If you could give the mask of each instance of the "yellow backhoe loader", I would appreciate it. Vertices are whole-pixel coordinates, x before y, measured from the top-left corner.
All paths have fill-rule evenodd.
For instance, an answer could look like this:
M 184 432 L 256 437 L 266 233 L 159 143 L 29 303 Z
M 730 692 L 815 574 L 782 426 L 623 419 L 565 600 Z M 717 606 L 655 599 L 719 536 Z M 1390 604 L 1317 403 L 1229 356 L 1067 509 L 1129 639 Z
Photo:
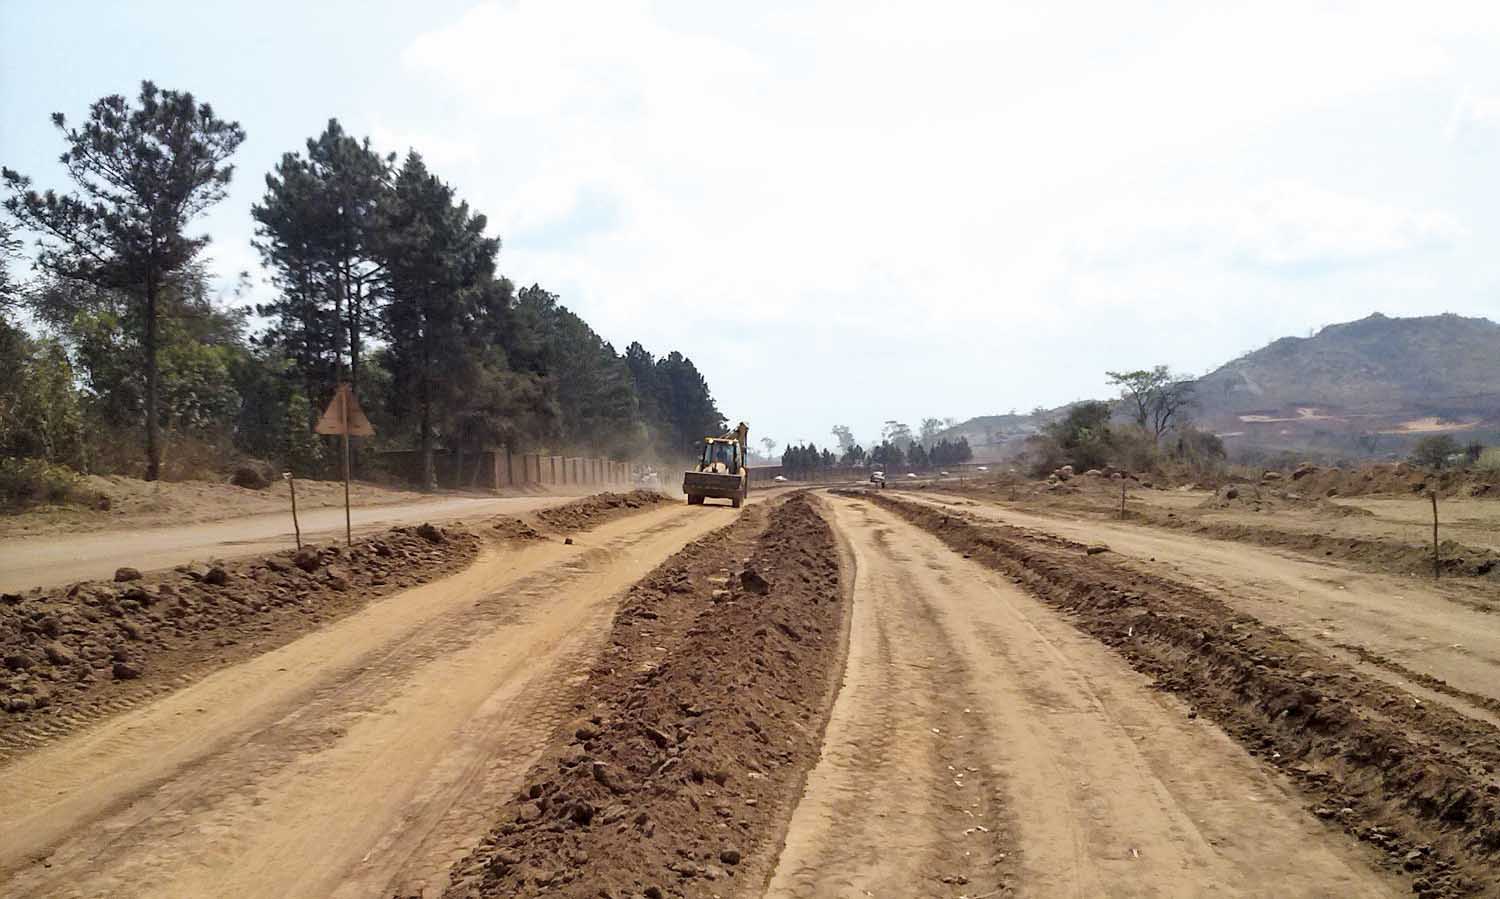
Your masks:
M 734 508 L 740 508 L 747 497 L 749 482 L 747 452 L 748 426 L 741 421 L 734 432 L 718 437 L 705 437 L 695 469 L 684 473 L 683 490 L 689 505 L 701 505 L 707 497 L 729 499 Z

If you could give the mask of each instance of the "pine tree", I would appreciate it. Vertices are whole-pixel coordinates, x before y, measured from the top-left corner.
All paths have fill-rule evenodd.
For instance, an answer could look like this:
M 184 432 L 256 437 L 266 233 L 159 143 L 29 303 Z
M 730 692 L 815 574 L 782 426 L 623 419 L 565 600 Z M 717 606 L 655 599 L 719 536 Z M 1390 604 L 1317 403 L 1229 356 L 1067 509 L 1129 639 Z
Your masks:
M 127 293 L 141 334 L 145 378 L 145 478 L 153 481 L 159 476 L 161 460 L 158 357 L 159 309 L 163 291 L 208 243 L 208 236 L 190 237 L 183 232 L 192 220 L 223 197 L 234 168 L 225 162 L 245 138 L 239 124 L 218 119 L 209 104 L 200 104 L 190 93 L 160 90 L 150 81 L 143 82 L 135 108 L 121 95 L 106 96 L 90 106 L 88 119 L 81 127 L 69 128 L 62 113 L 52 115 L 68 146 L 60 158 L 80 194 L 32 191 L 30 179 L 7 168 L 2 173 L 11 193 L 4 206 L 25 225 L 43 234 L 37 264 L 59 276 Z
M 492 279 L 499 240 L 484 237 L 485 216 L 471 213 L 466 203 L 456 202 L 453 189 L 429 172 L 418 153 L 410 152 L 396 179 L 394 188 L 382 208 L 378 256 L 387 270 L 389 299 L 382 313 L 389 342 L 393 407 L 415 411 L 424 487 L 436 487 L 434 451 L 438 428 L 463 405 L 463 379 L 451 376 L 473 364 L 475 314 L 486 284 Z

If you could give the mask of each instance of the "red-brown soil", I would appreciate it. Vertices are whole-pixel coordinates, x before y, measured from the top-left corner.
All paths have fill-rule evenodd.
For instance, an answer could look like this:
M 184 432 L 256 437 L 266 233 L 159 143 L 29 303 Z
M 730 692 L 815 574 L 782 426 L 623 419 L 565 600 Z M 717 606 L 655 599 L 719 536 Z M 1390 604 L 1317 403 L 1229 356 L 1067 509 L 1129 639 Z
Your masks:
M 817 754 L 838 671 L 845 606 L 834 535 L 810 499 L 798 494 L 777 507 L 751 506 L 731 525 L 691 544 L 632 588 L 614 622 L 609 648 L 595 665 L 577 719 L 561 728 L 527 778 L 528 786 L 497 812 L 498 826 L 456 869 L 448 897 L 673 897 L 759 894 L 776 860 L 784 827 Z
M 1384 851 L 1390 867 L 1407 873 L 1417 896 L 1438 897 L 1500 894 L 1500 729 L 1442 706 L 1416 702 L 1409 693 L 1361 673 L 1251 616 L 1239 614 L 1208 591 L 1132 569 L 1072 541 L 976 520 L 871 492 L 867 498 L 938 536 L 949 547 L 1003 573 L 1042 600 L 1071 614 L 1074 624 L 1118 652 L 1137 669 L 1154 677 L 1159 688 L 1179 695 L 1255 755 L 1290 775 L 1307 795 L 1315 815 Z
M 5 666 L 0 713 L 0 760 L 69 731 L 86 722 L 179 687 L 204 672 L 268 650 L 385 595 L 436 579 L 471 562 L 480 540 L 468 531 L 424 526 L 395 528 L 347 547 L 337 544 L 310 545 L 261 558 L 178 568 L 144 576 L 123 568 L 115 581 L 80 582 L 64 588 L 0 595 L 0 658 Z
M 538 511 L 533 516 L 540 525 L 560 533 L 584 530 L 639 510 L 672 501 L 668 496 L 654 490 L 639 489 L 624 493 L 604 492 L 558 506 Z

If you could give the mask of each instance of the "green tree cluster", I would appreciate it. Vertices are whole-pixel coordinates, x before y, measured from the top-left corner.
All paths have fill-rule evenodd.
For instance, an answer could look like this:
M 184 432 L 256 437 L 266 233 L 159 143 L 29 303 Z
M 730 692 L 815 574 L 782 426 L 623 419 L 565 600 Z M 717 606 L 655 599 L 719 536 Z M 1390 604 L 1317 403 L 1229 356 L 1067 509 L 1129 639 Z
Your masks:
M 127 471 L 154 478 L 190 445 L 216 453 L 224 465 L 237 453 L 279 460 L 304 476 L 326 474 L 332 454 L 310 428 L 340 381 L 348 381 L 379 430 L 374 447 L 413 447 L 421 452 L 423 481 L 433 483 L 438 448 L 461 454 L 498 445 L 680 461 L 704 435 L 722 433 L 726 424 L 700 370 L 679 351 L 657 358 L 636 342 L 622 355 L 540 284 L 520 290 L 498 272 L 499 240 L 486 234 L 487 222 L 413 150 L 401 162 L 346 132 L 337 120 L 276 163 L 253 210 L 255 242 L 276 294 L 256 307 L 260 328 L 252 334 L 244 309 L 215 295 L 200 256 L 209 238 L 187 233 L 196 217 L 223 197 L 243 130 L 185 92 L 165 91 L 146 81 L 134 102 L 113 95 L 91 105 L 86 123 L 70 128 L 60 113 L 53 117 L 67 148 L 61 159 L 75 192 L 34 191 L 28 177 L 5 168 L 6 212 L 37 238 L 34 278 L 16 279 L 19 243 L 9 221 L 0 221 L 0 354 L 16 363 L 0 370 L 0 449 L 9 455 L 60 461 L 83 470 Z M 46 336 L 32 336 L 13 321 L 22 307 Z M 133 442 L 146 449 L 137 468 L 120 455 Z

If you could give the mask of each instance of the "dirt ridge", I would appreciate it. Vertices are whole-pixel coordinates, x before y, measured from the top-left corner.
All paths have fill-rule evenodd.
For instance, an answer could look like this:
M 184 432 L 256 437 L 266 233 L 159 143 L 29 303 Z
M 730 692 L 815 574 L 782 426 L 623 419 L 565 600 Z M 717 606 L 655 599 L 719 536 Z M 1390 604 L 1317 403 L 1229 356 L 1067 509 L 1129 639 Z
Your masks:
M 650 489 L 636 489 L 625 493 L 603 492 L 557 506 L 537 511 L 530 516 L 540 525 L 559 534 L 588 529 L 642 509 L 672 501 L 664 494 Z
M 477 554 L 481 540 L 466 530 L 428 525 L 393 528 L 347 547 L 337 544 L 311 544 L 263 557 L 194 565 L 144 575 L 132 569 L 120 569 L 114 581 L 87 581 L 49 590 L 0 594 L 0 655 L 7 679 L 0 684 L 0 744 L 0 761 L 70 732 L 87 723 L 179 687 L 199 674 L 270 648 L 391 593 L 437 579 L 468 564 Z
M 611 646 L 594 668 L 577 720 L 560 729 L 519 793 L 497 815 L 501 822 L 455 870 L 447 897 L 538 896 L 617 897 L 673 897 L 758 894 L 768 878 L 804 777 L 818 756 L 842 642 L 843 601 L 838 552 L 832 531 L 807 495 L 796 495 L 772 509 L 753 505 L 732 524 L 686 547 L 630 590 L 612 627 Z
M 1071 612 L 1076 625 L 1122 654 L 1133 666 L 1155 677 L 1160 688 L 1180 694 L 1258 757 L 1288 773 L 1311 798 L 1314 814 L 1385 851 L 1391 865 L 1408 873 L 1418 896 L 1500 895 L 1500 731 L 1488 724 L 1418 702 L 1392 686 L 1369 678 L 1253 618 L 1239 614 L 1204 591 L 1163 578 L 1131 572 L 1071 541 L 994 524 L 871 493 L 866 497 L 936 535 L 950 546 L 1007 575 L 1043 600 Z

